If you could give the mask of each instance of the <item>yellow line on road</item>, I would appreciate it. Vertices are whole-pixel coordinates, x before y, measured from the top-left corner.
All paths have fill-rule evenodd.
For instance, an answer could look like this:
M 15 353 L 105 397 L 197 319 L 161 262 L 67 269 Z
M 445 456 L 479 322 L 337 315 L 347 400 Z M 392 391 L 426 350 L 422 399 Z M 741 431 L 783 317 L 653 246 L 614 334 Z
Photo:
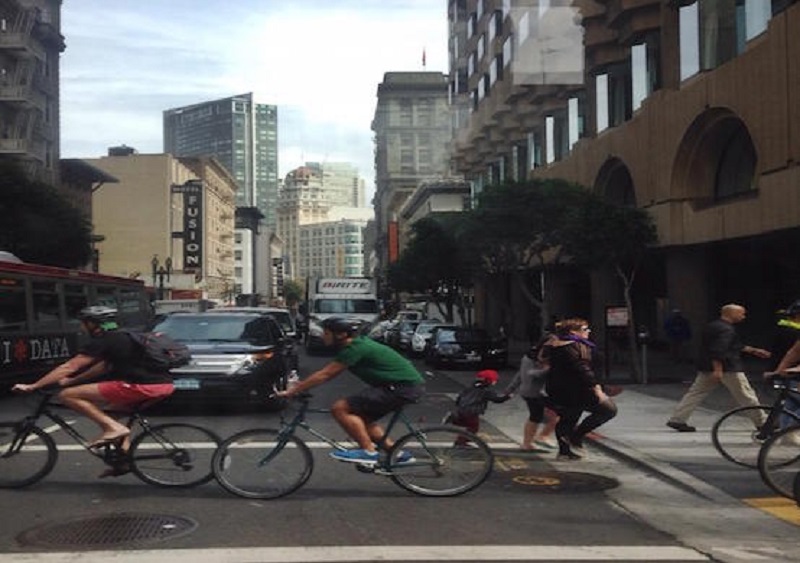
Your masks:
M 794 500 L 782 497 L 768 497 L 766 498 L 759 498 L 743 499 L 745 503 L 753 507 L 768 513 L 787 522 L 800 526 L 800 508 Z

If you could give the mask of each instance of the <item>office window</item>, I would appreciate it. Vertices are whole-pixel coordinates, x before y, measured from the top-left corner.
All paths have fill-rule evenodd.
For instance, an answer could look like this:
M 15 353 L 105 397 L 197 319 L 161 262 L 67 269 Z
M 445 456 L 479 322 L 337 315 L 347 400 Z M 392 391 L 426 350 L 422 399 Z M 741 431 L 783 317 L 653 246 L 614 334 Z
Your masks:
M 518 26 L 518 31 L 517 35 L 518 39 L 517 45 L 519 46 L 523 45 L 528 38 L 530 33 L 530 13 L 526 11 L 520 18 Z
M 596 119 L 596 131 L 598 134 L 609 127 L 608 98 L 608 74 L 602 74 L 595 77 Z
M 699 10 L 697 2 L 690 5 L 680 7 L 679 14 L 680 76 L 682 80 L 686 79 L 698 73 L 700 69 L 700 41 L 699 20 L 698 16 Z
M 504 66 L 508 66 L 511 62 L 513 53 L 512 51 L 513 39 L 513 35 L 506 38 L 503 44 L 502 56 L 504 62 Z

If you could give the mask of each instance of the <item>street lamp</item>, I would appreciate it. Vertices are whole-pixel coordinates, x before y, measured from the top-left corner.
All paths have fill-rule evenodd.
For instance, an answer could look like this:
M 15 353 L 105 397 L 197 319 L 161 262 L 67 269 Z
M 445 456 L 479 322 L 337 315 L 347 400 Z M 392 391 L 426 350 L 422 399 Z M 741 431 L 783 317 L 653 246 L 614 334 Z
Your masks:
M 169 283 L 172 270 L 172 261 L 170 257 L 167 257 L 162 265 L 160 262 L 157 254 L 152 257 L 151 263 L 153 284 L 155 287 L 158 280 L 157 293 L 157 300 L 164 300 L 164 279 Z

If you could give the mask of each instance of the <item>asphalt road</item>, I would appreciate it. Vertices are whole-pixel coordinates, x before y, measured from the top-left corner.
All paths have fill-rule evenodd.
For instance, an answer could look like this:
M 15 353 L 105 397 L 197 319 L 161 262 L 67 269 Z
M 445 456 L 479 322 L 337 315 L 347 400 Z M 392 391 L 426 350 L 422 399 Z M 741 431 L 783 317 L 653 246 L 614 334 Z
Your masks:
M 412 495 L 381 476 L 361 474 L 351 465 L 331 460 L 315 438 L 307 437 L 314 447 L 315 471 L 306 486 L 288 497 L 270 501 L 253 501 L 231 496 L 214 482 L 189 490 L 163 489 L 145 485 L 132 476 L 97 480 L 102 464 L 77 448 L 68 448 L 60 431 L 53 434 L 63 446 L 56 469 L 43 482 L 22 490 L 0 490 L 0 561 L 74 561 L 80 553 L 81 561 L 165 561 L 179 554 L 203 561 L 551 561 L 558 560 L 683 561 L 712 559 L 654 528 L 620 506 L 615 496 L 630 483 L 650 484 L 638 469 L 607 459 L 614 467 L 612 479 L 576 468 L 556 471 L 548 461 L 518 452 L 505 436 L 489 425 L 483 431 L 498 454 L 494 473 L 481 488 L 461 497 L 433 499 Z M 222 437 L 252 426 L 276 426 L 278 415 L 232 409 L 222 412 L 154 412 L 153 419 L 189 421 L 212 428 Z M 445 374 L 429 379 L 427 400 L 411 409 L 417 421 L 438 421 L 462 385 Z M 315 392 L 315 400 L 322 405 L 361 386 L 354 377 L 346 373 Z M 0 400 L 2 419 L 16 418 L 29 407 L 29 400 L 8 396 Z M 313 422 L 332 436 L 344 435 L 322 414 Z M 301 373 L 308 373 L 328 359 L 302 357 Z M 75 415 L 75 424 L 89 435 L 96 433 L 90 424 Z

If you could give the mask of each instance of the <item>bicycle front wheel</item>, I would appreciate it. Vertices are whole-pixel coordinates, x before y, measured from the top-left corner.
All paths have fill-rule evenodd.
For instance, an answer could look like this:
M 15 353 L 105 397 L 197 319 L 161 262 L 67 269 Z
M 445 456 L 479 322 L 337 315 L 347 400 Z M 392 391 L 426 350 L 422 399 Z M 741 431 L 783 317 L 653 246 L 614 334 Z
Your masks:
M 15 423 L 0 423 L 0 488 L 18 488 L 30 485 L 42 479 L 51 472 L 57 461 L 58 451 L 52 438 L 40 428 L 33 426 L 24 428 Z
M 792 426 L 782 430 L 775 434 L 762 446 L 758 461 L 758 467 L 762 480 L 775 492 L 788 498 L 793 498 L 793 489 L 795 477 L 800 470 L 800 426 Z
M 773 413 L 773 407 L 761 405 L 741 407 L 731 410 L 718 419 L 712 428 L 711 434 L 713 445 L 724 458 L 734 463 L 745 467 L 754 468 L 758 467 L 758 455 L 762 444 L 774 431 L 774 426 L 777 422 L 778 413 Z M 760 428 L 764 421 L 771 423 Z
M 211 431 L 192 424 L 174 423 L 155 426 L 145 430 L 134 439 L 131 445 L 129 457 L 133 473 L 144 482 L 161 487 L 190 487 L 205 483 L 212 479 L 211 459 L 221 439 Z
M 278 431 L 267 429 L 252 429 L 238 433 L 223 441 L 215 453 L 212 462 L 213 472 L 220 485 L 228 491 L 241 497 L 255 499 L 273 499 L 287 495 L 298 489 L 310 478 L 313 468 L 313 459 L 311 451 L 302 440 L 294 436 L 279 436 Z
M 409 491 L 420 495 L 440 497 L 460 495 L 478 487 L 488 478 L 492 471 L 494 459 L 491 450 L 485 442 L 470 432 L 453 426 L 433 426 L 421 428 L 398 439 L 389 456 L 387 463 L 390 477 L 396 484 Z

